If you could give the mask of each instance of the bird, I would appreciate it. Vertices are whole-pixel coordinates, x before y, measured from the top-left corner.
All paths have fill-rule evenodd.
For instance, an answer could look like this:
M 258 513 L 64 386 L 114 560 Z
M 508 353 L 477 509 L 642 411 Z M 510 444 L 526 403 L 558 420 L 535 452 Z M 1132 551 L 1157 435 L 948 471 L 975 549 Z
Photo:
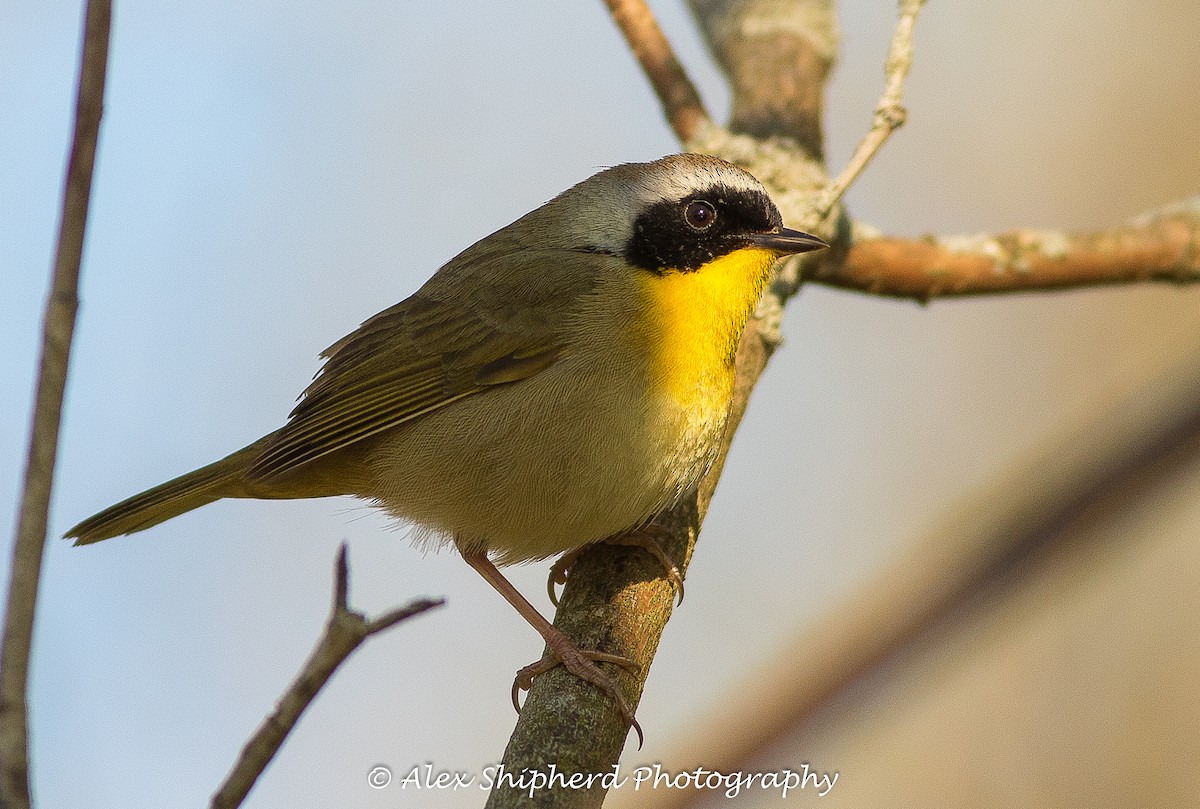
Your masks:
M 633 665 L 627 658 L 579 648 L 534 608 L 498 569 L 507 564 L 548 559 L 609 539 L 644 546 L 672 569 L 654 538 L 654 519 L 696 485 L 715 459 L 731 407 L 737 346 L 778 258 L 828 247 L 820 237 L 786 227 L 765 187 L 747 171 L 716 157 L 687 153 L 603 169 L 446 261 L 413 295 L 370 318 L 322 353 L 324 362 L 281 428 L 219 460 L 129 498 L 82 521 L 65 534 L 81 546 L 140 531 L 222 498 L 283 499 L 355 495 L 414 527 L 418 544 L 453 547 L 544 638 L 548 656 L 518 672 L 513 698 L 538 674 L 559 664 L 610 696 L 627 724 L 643 734 L 623 695 L 598 662 Z

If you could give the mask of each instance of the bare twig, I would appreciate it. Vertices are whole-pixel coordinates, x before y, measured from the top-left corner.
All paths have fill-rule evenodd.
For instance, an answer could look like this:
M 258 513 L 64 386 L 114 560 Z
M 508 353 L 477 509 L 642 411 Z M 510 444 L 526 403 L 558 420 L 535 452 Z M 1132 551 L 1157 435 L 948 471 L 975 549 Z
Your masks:
M 666 118 L 679 139 L 685 141 L 692 137 L 699 125 L 710 120 L 696 89 L 688 77 L 648 6 L 644 0 L 605 0 L 614 21 L 621 30 L 662 104 Z
M 280 700 L 276 709 L 262 724 L 245 746 L 239 759 L 213 798 L 211 805 L 214 809 L 232 809 L 240 805 L 299 719 L 337 669 L 364 640 L 399 623 L 444 603 L 441 599 L 420 599 L 371 620 L 347 607 L 348 585 L 347 547 L 342 544 L 335 566 L 335 583 L 332 610 L 323 635 L 298 676 Z
M 42 350 L 18 525 L 14 544 L 0 667 L 0 806 L 13 809 L 29 806 L 27 684 L 33 625 L 46 533 L 62 406 L 78 302 L 77 291 L 100 121 L 102 114 L 111 14 L 110 0 L 89 0 L 86 9 L 73 141 L 67 170 L 51 291 L 44 315 Z
M 926 0 L 899 0 L 900 16 L 885 65 L 886 86 L 875 111 L 872 127 L 859 145 L 845 169 L 824 191 L 814 207 L 818 219 L 824 220 L 893 132 L 905 122 L 907 113 L 902 104 L 903 84 L 912 63 L 912 42 L 916 16 Z
M 935 297 L 975 295 L 1156 281 L 1181 284 L 1200 283 L 1200 195 L 1139 218 L 1124 226 L 1092 233 L 1074 234 L 1050 231 L 1019 231 L 1002 234 L 913 239 L 891 238 L 866 238 L 854 242 L 844 262 L 829 262 L 817 267 L 809 279 L 823 284 L 886 296 L 928 300 Z

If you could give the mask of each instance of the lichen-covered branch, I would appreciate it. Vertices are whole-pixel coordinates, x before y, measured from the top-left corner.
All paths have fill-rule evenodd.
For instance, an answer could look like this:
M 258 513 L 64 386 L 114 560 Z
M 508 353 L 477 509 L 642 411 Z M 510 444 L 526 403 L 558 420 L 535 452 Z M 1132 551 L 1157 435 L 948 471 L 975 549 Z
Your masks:
M 733 92 L 733 107 L 729 131 L 758 138 L 786 138 L 818 162 L 823 160 L 823 114 L 824 84 L 834 63 L 839 37 L 837 18 L 832 0 L 801 0 L 784 4 L 774 0 L 689 0 L 689 5 L 714 56 L 728 78 Z
M 624 36 L 661 102 L 666 117 L 679 140 L 685 141 L 692 136 L 699 124 L 710 120 L 697 91 L 644 0 L 605 0 L 614 21 Z
M 369 637 L 441 604 L 442 600 L 420 599 L 370 620 L 348 608 L 348 574 L 347 547 L 342 544 L 335 566 L 335 584 L 332 610 L 323 634 L 298 676 L 280 700 L 275 710 L 262 724 L 245 746 L 237 762 L 212 799 L 212 809 L 232 809 L 240 805 L 304 712 L 341 664 Z
M 34 619 L 46 534 L 62 407 L 78 303 L 77 292 L 105 84 L 111 16 L 110 0 L 87 0 L 73 139 L 67 170 L 51 290 L 44 315 L 42 348 L 26 466 L 10 575 L 2 649 L 0 653 L 0 805 L 8 809 L 23 809 L 32 805 L 29 783 L 27 688 Z
M 844 261 L 830 261 L 817 266 L 808 279 L 827 285 L 887 296 L 927 300 L 937 297 L 975 295 L 1120 284 L 1149 281 L 1183 284 L 1200 283 L 1200 194 L 1136 219 L 1126 225 L 1090 233 L 1067 233 L 1056 231 L 1015 231 L 998 235 L 940 236 L 910 239 L 857 234 Z

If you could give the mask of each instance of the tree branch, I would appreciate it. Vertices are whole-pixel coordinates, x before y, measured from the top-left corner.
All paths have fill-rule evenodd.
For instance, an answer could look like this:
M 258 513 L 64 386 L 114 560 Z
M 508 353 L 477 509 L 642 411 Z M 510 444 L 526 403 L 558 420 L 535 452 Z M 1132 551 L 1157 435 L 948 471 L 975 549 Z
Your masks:
M 854 241 L 844 262 L 830 261 L 818 265 L 808 279 L 831 286 L 882 295 L 926 301 L 935 297 L 960 296 L 1119 284 L 1148 281 L 1188 284 L 1200 282 L 1200 195 L 1137 218 L 1125 226 L 1089 233 L 1072 234 L 1054 231 L 1015 231 L 998 235 L 949 236 L 908 239 L 869 236 Z
M 872 127 L 860 143 L 848 164 L 838 177 L 826 188 L 815 207 L 818 219 L 825 219 L 894 131 L 905 123 L 907 112 L 902 103 L 904 82 L 912 63 L 912 43 L 916 17 L 926 0 L 899 0 L 900 17 L 894 33 L 885 66 L 886 86 L 875 111 Z
M 733 105 L 729 130 L 758 139 L 785 138 L 802 147 L 815 161 L 823 161 L 823 86 L 833 65 L 839 39 L 838 24 L 832 0 L 798 0 L 786 4 L 770 0 L 689 0 L 689 5 L 702 30 L 710 50 L 727 77 L 733 92 Z
M 111 16 L 110 0 L 88 0 L 85 16 L 73 140 L 67 170 L 51 291 L 44 315 L 42 349 L 18 526 L 14 543 L 0 669 L 0 806 L 16 809 L 30 806 L 27 685 L 34 617 L 44 551 L 63 400 L 78 303 L 77 292 L 100 121 L 102 116 Z
M 644 0 L 605 0 L 614 21 L 620 29 L 660 100 L 666 117 L 676 135 L 681 141 L 690 139 L 699 125 L 710 120 L 697 91 Z
M 279 702 L 276 709 L 261 725 L 245 746 L 240 757 L 212 800 L 212 809 L 232 809 L 240 805 L 306 709 L 340 666 L 368 637 L 382 632 L 399 623 L 444 603 L 442 599 L 419 599 L 371 620 L 348 608 L 348 574 L 347 547 L 343 542 L 335 566 L 335 583 L 332 609 L 322 637 L 297 677 Z

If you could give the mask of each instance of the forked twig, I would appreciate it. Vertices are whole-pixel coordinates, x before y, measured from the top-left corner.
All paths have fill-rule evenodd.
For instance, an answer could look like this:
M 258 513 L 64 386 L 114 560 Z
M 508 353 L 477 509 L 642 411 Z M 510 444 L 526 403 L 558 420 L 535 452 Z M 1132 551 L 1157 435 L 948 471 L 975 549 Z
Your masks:
M 280 700 L 276 709 L 260 726 L 244 747 L 241 756 L 211 801 L 212 809 L 232 809 L 240 805 L 299 719 L 337 669 L 364 640 L 399 623 L 444 603 L 443 599 L 419 599 L 371 620 L 348 608 L 348 574 L 347 547 L 343 542 L 336 561 L 334 596 L 331 613 L 322 636 L 300 673 Z

